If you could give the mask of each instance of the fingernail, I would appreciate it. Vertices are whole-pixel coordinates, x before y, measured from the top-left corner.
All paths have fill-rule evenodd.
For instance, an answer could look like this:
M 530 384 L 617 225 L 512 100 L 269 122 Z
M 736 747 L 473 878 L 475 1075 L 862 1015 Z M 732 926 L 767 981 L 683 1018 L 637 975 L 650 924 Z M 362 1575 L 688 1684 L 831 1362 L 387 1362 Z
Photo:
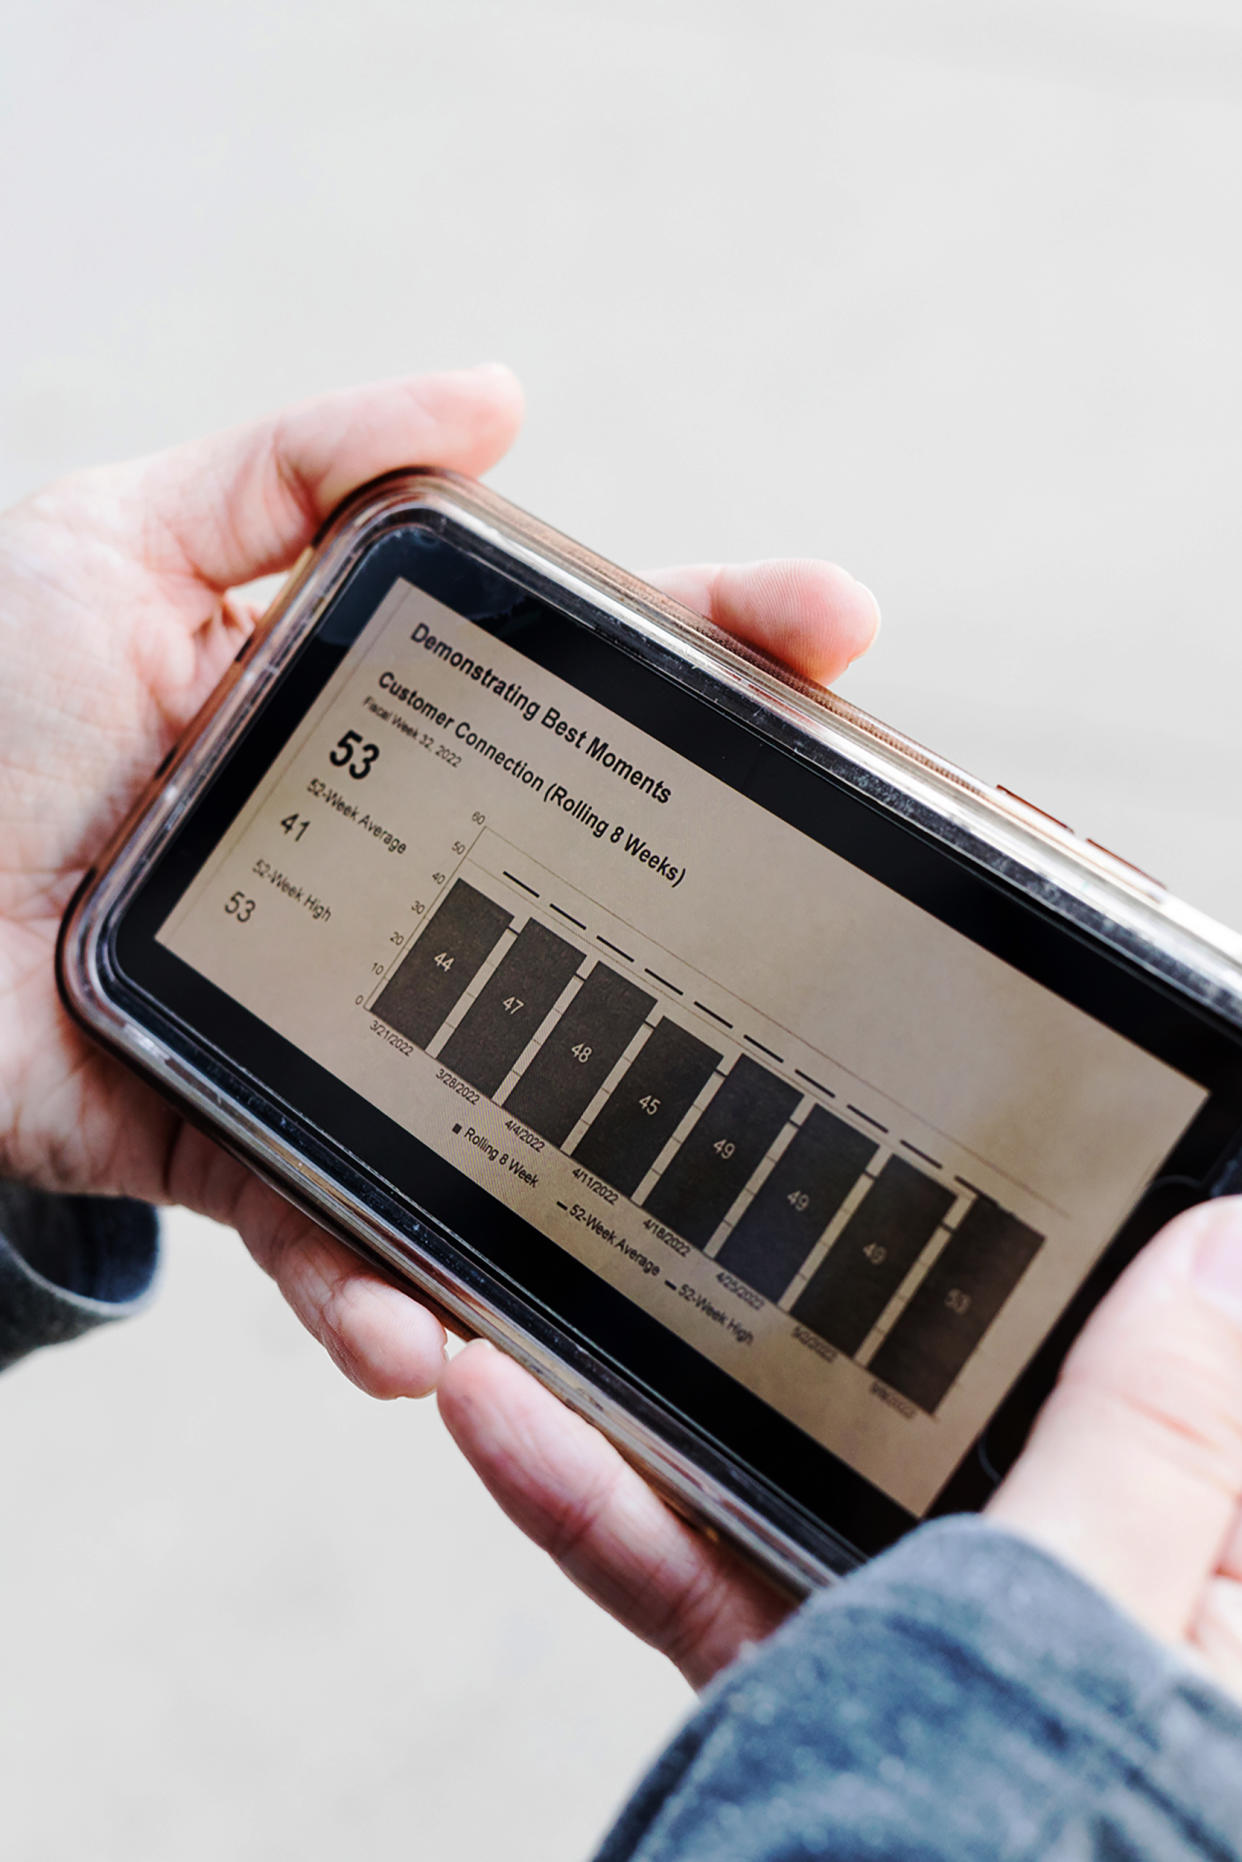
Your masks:
M 1192 1269 L 1194 1283 L 1203 1296 L 1242 1322 L 1242 1197 L 1229 1197 L 1209 1204 L 1199 1214 L 1201 1229 Z
M 465 372 L 483 380 L 512 382 L 516 380 L 514 373 L 507 365 L 494 361 L 489 361 L 470 366 Z
M 851 577 L 857 587 L 866 598 L 871 608 L 871 630 L 865 640 L 860 641 L 857 647 L 850 657 L 850 664 L 864 655 L 874 643 L 881 629 L 882 617 L 878 601 L 873 591 L 856 577 Z
M 863 594 L 870 604 L 872 611 L 874 633 L 879 631 L 882 618 L 880 604 L 873 590 L 866 584 L 856 577 L 852 577 L 857 587 Z

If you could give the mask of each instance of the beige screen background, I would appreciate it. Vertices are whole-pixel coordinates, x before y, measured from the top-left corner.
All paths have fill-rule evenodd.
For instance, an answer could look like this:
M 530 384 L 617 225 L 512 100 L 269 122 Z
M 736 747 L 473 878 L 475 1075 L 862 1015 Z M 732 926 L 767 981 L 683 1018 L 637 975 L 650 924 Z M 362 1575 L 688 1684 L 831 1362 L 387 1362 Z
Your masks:
M 1200 1088 L 410 585 L 399 582 L 159 933 L 171 950 L 911 1511 L 924 1511 L 1205 1096 Z M 594 1160 L 618 1149 L 599 1133 L 662 1021 L 693 1037 L 716 1061 L 633 1181 Z M 650 1005 L 556 1143 L 547 1138 L 547 1080 L 591 1076 L 598 1015 L 561 1061 L 539 1055 L 600 965 Z M 887 1348 L 894 1341 L 961 1334 L 980 1291 L 949 1273 L 953 1252 L 993 1208 L 1008 1218 L 988 1247 L 1017 1246 L 1009 1295 L 952 1377 Z M 798 1256 L 775 1285 L 764 1230 L 799 1198 L 811 1204 Z M 446 927 L 497 906 L 508 923 L 467 966 Z M 806 1169 L 775 1175 L 818 1105 L 839 1121 Z M 845 1192 L 816 1198 L 816 1184 L 852 1133 L 867 1146 Z M 429 1023 L 396 979 L 405 963 L 423 991 L 450 990 Z M 643 1098 L 655 1133 L 673 1111 L 662 1076 Z M 750 1096 L 730 1123 L 725 1109 L 732 1070 L 746 1074 Z M 693 1165 L 694 1126 L 715 1116 L 726 1124 Z M 898 1262 L 906 1223 L 919 1229 L 918 1245 Z

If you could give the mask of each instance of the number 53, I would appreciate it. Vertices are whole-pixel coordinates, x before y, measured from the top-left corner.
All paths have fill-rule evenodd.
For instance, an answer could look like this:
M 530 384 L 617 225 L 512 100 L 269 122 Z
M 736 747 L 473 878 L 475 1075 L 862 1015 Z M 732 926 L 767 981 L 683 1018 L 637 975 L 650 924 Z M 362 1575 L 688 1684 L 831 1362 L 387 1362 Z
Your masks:
M 352 729 L 344 734 L 329 755 L 330 762 L 337 767 L 346 767 L 351 778 L 360 780 L 366 776 L 380 755 L 379 746 L 373 743 L 362 743 L 361 733 Z

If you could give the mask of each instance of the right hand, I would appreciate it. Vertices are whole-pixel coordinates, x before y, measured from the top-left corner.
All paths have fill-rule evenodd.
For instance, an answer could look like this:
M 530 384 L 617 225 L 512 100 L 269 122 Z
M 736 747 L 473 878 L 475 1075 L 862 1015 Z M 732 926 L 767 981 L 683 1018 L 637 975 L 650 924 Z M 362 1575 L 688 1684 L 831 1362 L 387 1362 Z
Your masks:
M 1024 1451 L 988 1508 L 991 1518 L 1038 1543 L 1086 1577 L 1161 1640 L 1178 1647 L 1204 1665 L 1220 1685 L 1242 1699 L 1242 1196 L 1201 1205 L 1177 1218 L 1142 1252 L 1102 1303 L 1075 1344 Z
M 994 1521 L 1031 1539 L 1083 1575 L 1154 1635 L 1203 1663 L 1219 1684 L 1242 1699 L 1242 1198 L 1229 1198 L 1182 1214 L 1148 1245 L 1098 1308 L 1074 1346 L 1023 1453 L 987 1508 Z M 596 1601 L 677 1663 L 693 1686 L 700 1686 L 783 1619 L 791 1604 L 735 1554 L 682 1523 L 600 1434 L 499 1353 L 476 1343 L 457 1356 L 441 1380 L 439 1403 L 455 1439 L 505 1510 Z

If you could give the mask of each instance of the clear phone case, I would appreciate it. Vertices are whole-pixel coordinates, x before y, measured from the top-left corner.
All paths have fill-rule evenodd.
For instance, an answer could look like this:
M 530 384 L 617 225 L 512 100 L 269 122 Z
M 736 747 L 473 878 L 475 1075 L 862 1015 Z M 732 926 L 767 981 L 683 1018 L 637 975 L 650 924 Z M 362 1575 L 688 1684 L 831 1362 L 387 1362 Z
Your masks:
M 856 1562 L 847 1544 L 778 1499 L 598 1362 L 587 1362 L 534 1311 L 506 1290 L 450 1269 L 393 1201 L 306 1136 L 297 1142 L 251 1109 L 221 1069 L 189 1063 L 117 1007 L 113 942 L 116 925 L 144 874 L 336 591 L 377 540 L 418 510 L 439 513 L 557 591 L 558 603 L 598 633 L 630 648 L 688 689 L 877 804 L 1226 1022 L 1242 1029 L 1242 940 L 1179 901 L 1137 869 L 1000 788 L 987 786 L 826 692 L 746 649 L 670 599 L 528 516 L 482 486 L 446 474 L 410 471 L 375 483 L 349 501 L 300 560 L 247 647 L 89 875 L 65 920 L 60 951 L 60 982 L 69 1010 L 101 1042 L 139 1067 L 191 1115 L 325 1225 L 413 1286 L 460 1328 L 492 1338 L 608 1433 L 677 1505 L 711 1528 L 721 1528 L 792 1590 L 801 1591 Z

